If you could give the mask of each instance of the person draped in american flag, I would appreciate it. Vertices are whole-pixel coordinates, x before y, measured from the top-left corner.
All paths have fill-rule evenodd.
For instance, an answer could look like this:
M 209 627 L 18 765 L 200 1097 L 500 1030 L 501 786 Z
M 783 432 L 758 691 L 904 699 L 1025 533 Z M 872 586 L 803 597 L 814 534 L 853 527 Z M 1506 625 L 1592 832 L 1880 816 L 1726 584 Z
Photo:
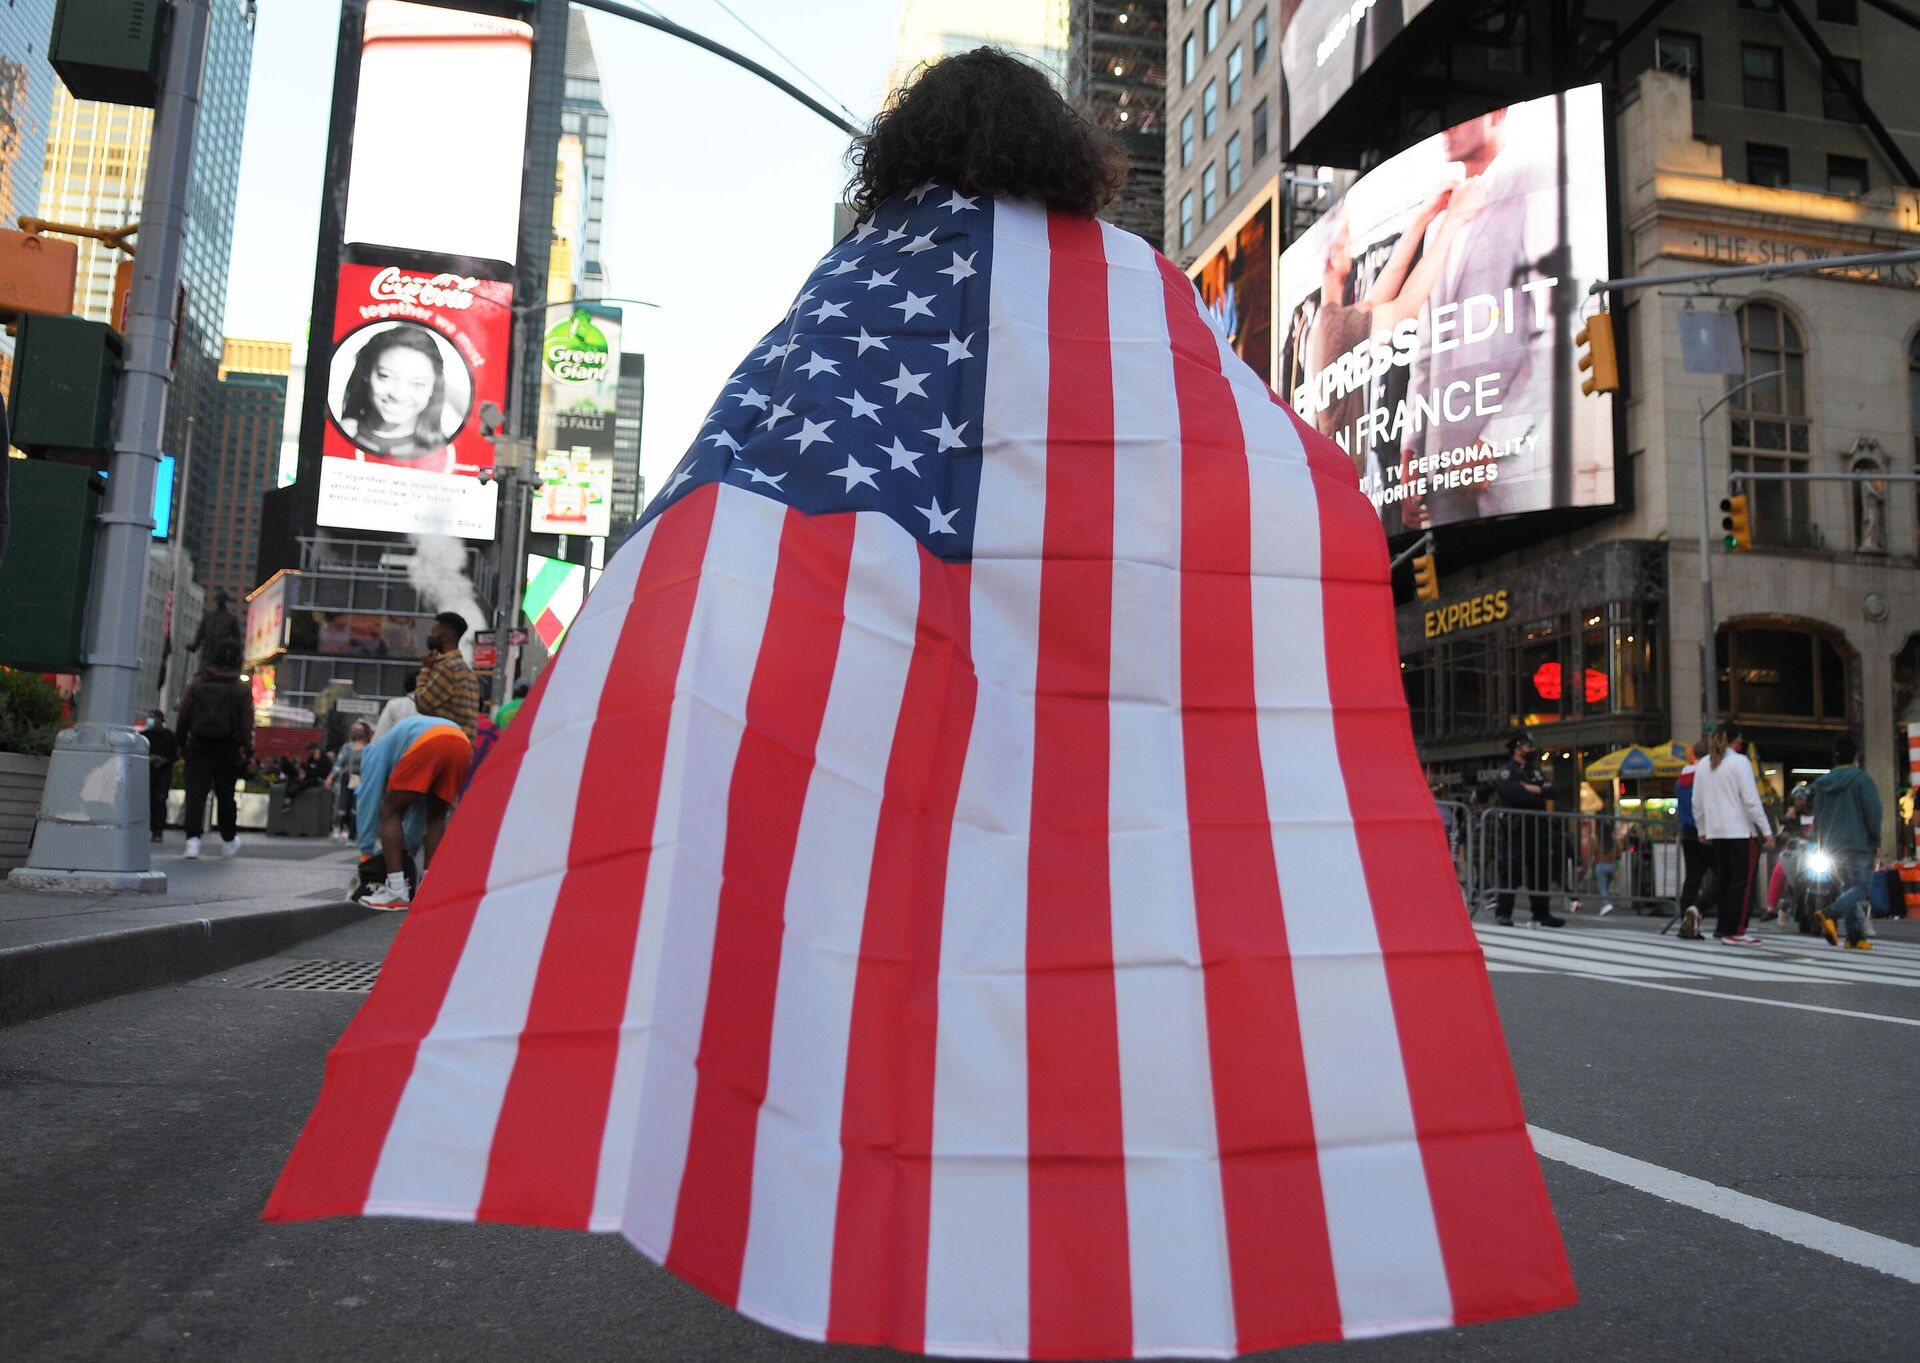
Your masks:
M 752 1318 L 803 1337 L 981 1357 L 1226 1356 L 1295 1343 L 1461 1324 L 1569 1305 L 1574 1287 L 1527 1133 L 1483 966 L 1411 738 L 1399 675 L 1384 536 L 1343 452 L 1298 421 L 1212 330 L 1189 279 L 1142 240 L 1095 219 L 1122 180 L 1122 159 L 1030 66 L 988 48 L 936 62 L 894 98 L 853 152 L 857 221 L 722 390 L 694 444 L 609 568 L 463 804 L 369 1000 L 330 1056 L 323 1092 L 265 1213 L 275 1220 L 372 1213 L 617 1231 L 670 1271 Z

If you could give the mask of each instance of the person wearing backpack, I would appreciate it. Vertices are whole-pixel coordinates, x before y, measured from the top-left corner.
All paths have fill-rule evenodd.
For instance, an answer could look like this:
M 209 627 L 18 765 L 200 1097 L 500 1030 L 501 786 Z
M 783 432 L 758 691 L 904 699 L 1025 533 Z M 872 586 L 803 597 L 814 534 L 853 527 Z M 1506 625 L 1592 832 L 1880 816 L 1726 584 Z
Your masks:
M 1859 765 L 1859 744 L 1852 733 L 1843 733 L 1836 739 L 1832 769 L 1813 783 L 1814 825 L 1819 834 L 1819 847 L 1831 856 L 1833 881 L 1842 892 L 1817 919 L 1819 929 L 1830 944 L 1839 945 L 1839 924 L 1844 924 L 1846 945 L 1849 949 L 1871 951 L 1873 947 L 1866 934 L 1869 889 L 1880 836 L 1882 805 L 1874 783 Z
M 199 858 L 208 793 L 214 796 L 223 853 L 230 857 L 238 853 L 236 784 L 252 757 L 254 714 L 250 687 L 239 677 L 240 647 L 231 640 L 223 640 L 216 648 L 212 663 L 190 682 L 181 701 L 177 735 L 185 760 L 185 858 Z

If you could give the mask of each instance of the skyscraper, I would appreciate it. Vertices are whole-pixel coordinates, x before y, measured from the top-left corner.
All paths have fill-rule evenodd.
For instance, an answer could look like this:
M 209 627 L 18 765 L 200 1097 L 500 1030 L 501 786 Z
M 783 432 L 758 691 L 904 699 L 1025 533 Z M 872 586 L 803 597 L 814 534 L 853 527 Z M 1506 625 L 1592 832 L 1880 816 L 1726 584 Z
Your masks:
M 224 588 L 237 603 L 255 586 L 255 564 L 263 497 L 274 486 L 287 404 L 287 375 L 233 370 L 216 383 L 215 419 L 197 441 L 186 504 L 202 509 L 205 553 L 195 555 L 199 578 L 210 592 Z
M 1159 246 L 1163 222 L 1162 196 L 1165 147 L 1164 113 L 1166 94 L 1166 0 L 1074 0 L 1070 14 L 1066 85 L 1067 97 L 1081 113 L 1115 139 L 1127 151 L 1130 174 L 1118 197 L 1102 216 L 1118 226 L 1139 234 Z
M 599 297 L 608 291 L 602 253 L 605 192 L 611 118 L 601 99 L 601 79 L 585 11 L 570 7 L 565 58 L 565 93 L 561 113 L 562 134 L 580 139 L 586 200 L 584 249 L 580 272 L 582 296 Z
M 640 455 L 645 389 L 645 355 L 636 353 L 623 353 L 620 362 L 620 378 L 617 398 L 610 521 L 609 548 L 618 545 L 625 537 L 645 501 L 645 485 L 640 470 Z
M 188 457 L 194 439 L 208 436 L 215 419 L 215 392 L 222 354 L 226 290 L 251 61 L 254 6 L 246 0 L 214 0 L 191 180 L 183 266 L 185 303 L 162 452 Z M 39 199 L 40 217 L 98 227 L 120 227 L 140 220 L 153 118 L 151 110 L 74 99 L 63 86 L 55 87 Z M 118 251 L 94 241 L 81 240 L 75 312 L 92 320 L 110 322 Z M 206 565 L 209 505 L 195 497 L 184 503 L 183 538 L 196 563 Z M 188 472 L 180 482 L 205 486 L 205 481 Z M 44 52 L 49 25 L 42 25 L 37 45 Z
M 11 227 L 20 216 L 34 216 L 38 211 L 41 178 L 54 91 L 59 82 L 46 56 L 55 0 L 15 0 L 0 9 L 0 217 Z M 0 392 L 4 392 L 10 380 L 14 340 L 0 334 Z

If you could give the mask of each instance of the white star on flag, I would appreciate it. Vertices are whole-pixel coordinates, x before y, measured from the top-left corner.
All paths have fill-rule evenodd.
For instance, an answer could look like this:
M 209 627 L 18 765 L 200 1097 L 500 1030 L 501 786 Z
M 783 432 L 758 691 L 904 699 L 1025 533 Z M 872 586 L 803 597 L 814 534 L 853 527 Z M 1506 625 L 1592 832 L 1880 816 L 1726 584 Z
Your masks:
M 742 448 L 737 440 L 730 434 L 723 430 L 709 436 L 705 437 L 705 443 L 713 443 L 734 452 L 738 452 Z
M 768 415 L 762 422 L 758 423 L 762 429 L 770 428 L 779 420 L 792 415 L 791 410 L 783 403 L 776 403 L 771 409 Z
M 743 405 L 750 406 L 763 410 L 767 408 L 769 400 L 767 395 L 761 393 L 750 386 L 744 393 L 733 395 L 735 399 Z
M 869 291 L 876 287 L 893 285 L 898 269 L 882 274 L 875 270 L 868 279 L 861 281 Z
M 902 310 L 903 314 L 901 319 L 903 323 L 918 315 L 932 316 L 932 310 L 928 305 L 932 300 L 932 295 L 924 296 L 916 295 L 909 289 L 904 300 L 889 305 L 890 307 Z
M 872 336 L 861 325 L 858 337 L 854 338 L 858 346 L 857 355 L 863 355 L 868 348 L 890 349 L 884 339 Z
M 683 484 L 691 480 L 692 474 L 688 469 L 683 468 L 678 471 L 663 490 L 661 495 L 668 498 Z M 738 449 L 737 445 L 733 448 Z
M 977 250 L 963 258 L 956 252 L 952 254 L 952 264 L 938 273 L 949 276 L 957 283 L 966 278 L 974 276 L 977 272 L 972 263 L 977 254 Z
M 921 382 L 930 376 L 926 373 L 912 374 L 903 363 L 897 377 L 892 380 L 885 381 L 882 386 L 893 387 L 896 392 L 896 406 L 909 394 L 925 398 L 926 394 Z
M 798 347 L 795 342 L 788 342 L 784 344 L 770 343 L 768 350 L 758 358 L 764 361 L 771 361 L 777 358 L 783 359 Z
M 815 377 L 822 371 L 838 375 L 838 362 L 827 359 L 816 352 L 812 352 L 810 360 L 798 368 L 809 377 Z
M 922 235 L 914 238 L 905 246 L 901 248 L 903 254 L 917 254 L 923 251 L 933 249 L 933 233 L 930 231 Z
M 735 471 L 747 473 L 753 483 L 763 483 L 778 488 L 786 476 L 786 471 L 776 475 L 745 465 L 737 465 Z
M 829 301 L 823 301 L 820 306 L 811 315 L 816 322 L 823 321 L 830 317 L 846 317 L 846 305 Z
M 918 205 L 937 185 L 935 181 L 929 180 L 908 193 L 907 197 L 911 199 Z
M 812 443 L 833 443 L 831 437 L 826 434 L 827 428 L 834 424 L 833 418 L 819 423 L 804 417 L 801 432 L 784 437 L 788 440 L 799 442 L 799 453 L 803 455 Z
M 927 507 L 914 508 L 928 518 L 928 534 L 957 534 L 950 522 L 957 513 L 957 509 L 942 511 L 936 496 Z
M 813 289 L 807 289 L 798 296 L 788 310 L 788 316 L 799 310 L 804 304 L 815 296 Z
M 957 339 L 954 333 L 950 332 L 948 342 L 938 344 L 934 347 L 947 353 L 947 361 L 949 365 L 965 358 L 973 358 L 970 351 L 972 333 L 965 341 Z
M 837 277 L 854 271 L 860 263 L 860 257 L 855 257 L 839 261 L 832 270 L 828 271 L 824 277 Z
M 964 443 L 961 438 L 969 422 L 962 422 L 958 428 L 953 426 L 949 418 L 943 414 L 940 427 L 923 432 L 936 438 L 939 443 L 939 452 L 943 453 L 950 449 L 961 447 Z
M 850 406 L 850 419 L 868 418 L 878 423 L 880 418 L 876 414 L 879 410 L 878 405 L 869 401 L 856 390 L 850 395 L 842 395 L 837 399 Z
M 896 435 L 891 446 L 880 450 L 891 458 L 891 470 L 905 469 L 918 478 L 917 460 L 926 456 L 922 453 L 912 452 L 906 448 Z
M 901 229 L 896 227 L 888 230 L 887 234 L 882 238 L 882 245 L 889 244 L 905 238 L 907 234 Z
M 875 225 L 868 221 L 862 221 L 856 226 L 852 238 L 853 242 L 863 242 L 876 231 Z
M 830 471 L 830 476 L 842 477 L 845 481 L 844 490 L 849 494 L 857 484 L 863 484 L 878 490 L 872 476 L 876 469 L 859 464 L 850 454 L 845 468 Z
M 952 213 L 957 213 L 963 210 L 972 210 L 977 209 L 976 198 L 963 196 L 956 191 L 952 191 L 950 199 L 941 206 L 946 208 Z

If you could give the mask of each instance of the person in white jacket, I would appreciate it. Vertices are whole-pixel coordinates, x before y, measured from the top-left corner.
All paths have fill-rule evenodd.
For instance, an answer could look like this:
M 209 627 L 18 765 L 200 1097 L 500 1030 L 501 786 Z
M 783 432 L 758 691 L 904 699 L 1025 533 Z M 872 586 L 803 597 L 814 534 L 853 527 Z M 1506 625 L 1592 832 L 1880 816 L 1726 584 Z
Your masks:
M 1701 838 L 1712 858 L 1712 877 L 1696 908 L 1688 909 L 1681 936 L 1699 938 L 1701 914 L 1711 906 L 1717 915 L 1714 936 L 1725 943 L 1744 946 L 1761 944 L 1761 939 L 1747 930 L 1755 871 L 1760 847 L 1772 848 L 1775 840 L 1770 821 L 1761 801 L 1752 764 L 1744 752 L 1745 740 L 1737 723 L 1723 720 L 1710 737 L 1707 756 L 1697 764 L 1692 785 L 1692 811 Z

